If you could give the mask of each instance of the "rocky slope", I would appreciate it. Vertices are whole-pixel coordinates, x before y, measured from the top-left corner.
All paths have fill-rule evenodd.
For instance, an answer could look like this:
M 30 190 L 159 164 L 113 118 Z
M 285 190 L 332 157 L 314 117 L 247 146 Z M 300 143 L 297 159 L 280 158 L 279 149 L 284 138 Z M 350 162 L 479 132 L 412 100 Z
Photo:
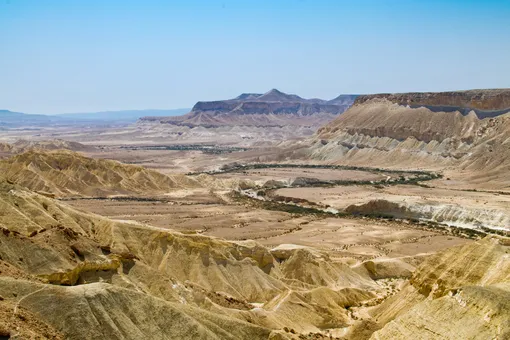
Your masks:
M 353 103 L 356 95 L 342 95 L 330 101 L 318 99 L 304 99 L 296 95 L 289 95 L 276 90 L 272 90 L 264 94 L 245 93 L 233 99 L 207 102 L 198 102 L 189 113 L 182 116 L 172 117 L 145 117 L 140 119 L 137 124 L 138 128 L 144 133 L 153 134 L 172 134 L 174 139 L 181 142 L 198 143 L 235 144 L 241 146 L 252 146 L 271 145 L 277 142 L 298 139 L 311 136 L 321 126 L 330 121 L 343 112 Z
M 264 94 L 255 94 L 247 93 L 229 100 L 206 102 L 198 102 L 187 115 L 176 117 L 143 117 L 140 122 L 158 122 L 170 124 L 189 126 L 203 126 L 208 127 L 245 125 L 250 126 L 275 126 L 282 127 L 287 125 L 302 126 L 313 126 L 317 127 L 325 123 L 344 111 L 351 105 L 356 97 L 352 95 L 340 96 L 331 101 L 316 99 L 304 99 L 296 95 L 289 95 L 274 89 Z
M 313 333 L 312 338 L 328 338 L 342 334 L 343 339 L 367 339 L 373 334 L 374 339 L 405 339 L 411 335 L 424 339 L 440 335 L 446 339 L 455 339 L 461 329 L 463 336 L 478 334 L 492 338 L 508 337 L 508 286 L 510 274 L 507 240 L 500 238 L 487 239 L 451 249 L 425 260 L 413 275 L 414 267 L 399 260 L 370 261 L 352 267 L 311 248 L 281 246 L 270 250 L 253 241 L 231 242 L 199 235 L 188 235 L 147 225 L 120 222 L 78 211 L 62 203 L 11 184 L 0 182 L 1 226 L 0 239 L 0 312 L 7 317 L 0 318 L 0 329 L 6 334 L 42 334 L 44 338 L 89 339 L 98 338 L 121 339 L 155 338 L 210 339 L 302 339 Z M 399 279 L 411 277 L 400 292 L 390 298 L 376 280 Z M 450 327 L 452 312 L 456 321 L 455 330 Z
M 362 96 L 356 100 L 356 104 L 361 104 L 377 98 L 386 100 L 401 105 L 413 107 L 426 107 L 432 110 L 445 112 L 452 111 L 458 111 L 467 115 L 471 111 L 475 112 L 479 118 L 485 118 L 497 115 L 508 111 L 510 107 L 510 91 L 507 89 L 486 89 L 484 90 L 473 90 L 461 91 L 439 92 L 411 93 L 395 94 L 379 94 Z
M 386 301 L 371 313 L 379 322 L 388 323 L 373 335 L 371 339 L 404 339 L 412 337 L 422 339 L 458 339 L 479 338 L 502 339 L 510 337 L 510 261 L 508 241 L 488 238 L 478 242 L 449 249 L 426 260 L 415 272 L 406 287 L 399 293 Z
M 14 156 L 0 162 L 1 177 L 12 183 L 16 183 L 32 190 L 47 193 L 61 197 L 74 196 L 103 196 L 108 195 L 153 194 L 167 192 L 177 188 L 188 187 L 196 187 L 200 186 L 197 182 L 183 175 L 166 176 L 160 173 L 137 166 L 123 164 L 116 161 L 89 158 L 74 152 L 62 150 L 49 151 L 33 150 Z
M 9 155 L 17 154 L 32 150 L 67 150 L 79 152 L 87 152 L 94 151 L 95 147 L 82 144 L 77 142 L 59 139 L 45 140 L 39 141 L 25 140 L 21 139 L 11 144 L 7 143 L 0 143 L 0 154 Z
M 472 180 L 481 182 L 491 189 L 509 186 L 510 182 L 505 173 L 510 168 L 508 142 L 510 135 L 509 121 L 510 103 L 510 90 L 501 90 L 479 90 L 437 93 L 385 94 L 358 97 L 352 107 L 343 114 L 319 130 L 307 154 L 316 159 L 334 162 L 369 165 L 377 165 L 383 167 L 420 167 L 442 170 L 455 167 L 457 171 L 463 171 L 472 175 Z
M 169 337 L 179 334 L 184 338 L 268 338 L 270 330 L 206 311 L 198 308 L 194 300 L 193 292 L 158 268 L 156 262 L 175 251 L 178 255 L 178 249 L 195 249 L 197 255 L 201 253 L 200 241 L 182 236 L 172 242 L 170 233 L 149 227 L 119 223 L 96 216 L 76 211 L 49 198 L 29 192 L 16 186 L 0 183 L 0 203 L 2 207 L 2 215 L 0 239 L 0 255 L 3 266 L 12 270 L 0 269 L 0 305 L 9 309 L 14 318 L 0 319 L 0 329 L 13 335 L 17 333 L 17 320 L 28 313 L 32 315 L 30 331 L 51 332 L 43 326 L 47 324 L 63 333 L 66 339 L 112 338 Z M 224 273 L 218 272 L 216 283 L 219 287 L 222 283 L 233 281 Z M 218 261 L 223 256 L 230 256 L 230 261 L 237 261 L 227 252 L 222 252 L 221 242 L 217 248 Z M 245 262 L 246 270 L 261 271 L 250 262 Z M 189 308 L 180 301 L 185 296 L 191 299 Z M 193 266 L 190 271 L 185 278 L 192 278 Z M 215 264 L 212 273 L 221 269 Z M 190 260 L 196 256 L 189 254 Z M 173 246 L 165 245 L 170 241 Z
M 121 339 L 153 338 L 262 339 L 287 339 L 285 328 L 305 332 L 349 326 L 352 322 L 346 307 L 374 300 L 380 289 L 369 275 L 304 249 L 281 251 L 276 255 L 253 241 L 231 242 L 198 235 L 188 235 L 140 224 L 118 222 L 76 210 L 50 198 L 30 192 L 16 185 L 0 182 L 0 201 L 2 213 L 0 217 L 0 312 L 6 311 L 8 317 L 0 319 L 0 330 L 12 336 L 20 329 L 20 320 L 26 332 L 44 333 L 46 338 L 87 339 L 98 338 Z

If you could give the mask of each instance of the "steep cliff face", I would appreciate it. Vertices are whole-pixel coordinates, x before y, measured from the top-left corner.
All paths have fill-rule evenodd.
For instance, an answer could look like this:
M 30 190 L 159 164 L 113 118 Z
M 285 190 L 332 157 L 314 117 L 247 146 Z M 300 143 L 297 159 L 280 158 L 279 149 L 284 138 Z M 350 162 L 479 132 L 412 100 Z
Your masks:
M 318 127 L 331 120 L 339 114 L 343 112 L 353 103 L 356 96 L 352 95 L 342 95 L 330 101 L 318 99 L 304 99 L 296 95 L 288 94 L 274 89 L 264 94 L 245 93 L 233 99 L 221 101 L 197 102 L 190 113 L 177 117 L 146 117 L 141 119 L 142 122 L 158 122 L 170 124 L 193 126 L 233 126 L 237 125 L 260 126 L 281 126 L 288 125 L 299 126 L 304 125 Z
M 473 90 L 469 91 L 434 93 L 385 94 L 358 97 L 351 108 L 331 122 L 318 130 L 309 153 L 313 158 L 332 162 L 371 165 L 377 164 L 384 167 L 425 167 L 431 169 L 442 169 L 453 167 L 473 173 L 490 171 L 491 175 L 503 180 L 503 172 L 510 169 L 510 152 L 508 146 L 510 135 L 509 119 L 510 105 L 510 90 Z
M 484 118 L 489 116 L 493 116 L 510 109 L 510 89 L 488 89 L 486 90 L 474 90 L 462 91 L 413 93 L 391 94 L 378 94 L 361 96 L 357 98 L 356 104 L 362 104 L 374 99 L 386 99 L 390 102 L 413 107 L 423 106 L 434 110 L 468 112 L 472 110 L 479 112 L 479 118 Z
M 376 98 L 362 104 L 357 104 L 340 117 L 319 130 L 319 136 L 324 137 L 334 137 L 337 132 L 344 131 L 352 135 L 356 134 L 374 137 L 387 137 L 400 141 L 411 138 L 428 143 L 432 141 L 441 142 L 448 138 L 453 138 L 461 142 L 471 142 L 475 137 L 480 121 L 474 114 L 462 115 L 459 111 L 447 112 L 434 112 L 424 107 L 412 108 L 393 103 L 386 99 Z

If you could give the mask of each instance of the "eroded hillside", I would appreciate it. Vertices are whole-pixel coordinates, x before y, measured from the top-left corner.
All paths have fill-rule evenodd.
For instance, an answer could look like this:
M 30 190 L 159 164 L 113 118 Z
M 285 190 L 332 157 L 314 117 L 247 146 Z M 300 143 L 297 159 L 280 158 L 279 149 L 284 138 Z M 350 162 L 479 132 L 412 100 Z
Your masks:
M 463 173 L 474 183 L 482 184 L 493 190 L 510 185 L 505 174 L 510 167 L 508 149 L 508 142 L 510 135 L 508 120 L 510 90 L 474 90 L 462 92 L 427 93 L 360 96 L 349 110 L 319 130 L 309 154 L 316 159 L 345 163 L 360 164 L 377 164 L 382 167 L 419 167 L 431 169 L 454 170 L 457 174 Z
M 401 291 L 374 310 L 373 315 L 380 321 L 388 324 L 373 335 L 372 339 L 397 339 L 413 337 L 424 339 L 457 339 L 480 338 L 503 339 L 510 337 L 510 303 L 510 252 L 507 241 L 489 238 L 482 241 L 441 252 L 425 261 L 415 272 L 409 282 Z
M 332 339 L 442 339 L 477 338 L 504 339 L 509 337 L 510 245 L 508 234 L 507 142 L 510 138 L 503 90 L 442 94 L 382 95 L 361 97 L 352 108 L 324 127 L 310 141 L 283 143 L 291 148 L 248 150 L 225 147 L 222 153 L 200 154 L 210 146 L 199 144 L 200 150 L 156 150 L 122 145 L 105 153 L 102 146 L 87 154 L 93 159 L 68 150 L 52 150 L 52 143 L 38 147 L 29 142 L 25 151 L 0 162 L 0 336 L 15 338 L 84 339 Z M 196 169 L 201 161 L 201 171 L 167 175 L 139 166 L 103 159 L 111 155 L 138 164 L 156 164 L 163 169 L 171 159 L 183 169 Z M 237 100 L 257 103 L 298 100 L 295 96 L 272 92 L 265 95 L 245 94 Z M 1 150 L 7 153 L 17 153 L 11 143 Z M 76 148 L 80 146 L 61 141 L 61 147 Z M 311 99 L 306 104 L 323 105 L 323 101 Z M 200 133 L 210 134 L 209 128 L 200 127 Z
M 341 95 L 332 100 L 312 99 L 305 99 L 293 94 L 287 94 L 275 89 L 263 94 L 245 93 L 233 99 L 212 101 L 198 101 L 189 113 L 181 116 L 157 117 L 144 117 L 139 120 L 138 127 L 147 134 L 171 134 L 175 140 L 197 143 L 211 142 L 225 144 L 250 145 L 268 145 L 287 140 L 310 136 L 321 126 L 332 120 L 347 109 L 354 101 L 357 95 Z
M 313 247 L 283 246 L 269 249 L 253 241 L 227 241 L 202 235 L 186 234 L 133 222 L 120 222 L 76 210 L 52 199 L 4 182 L 0 187 L 2 210 L 0 241 L 1 270 L 0 275 L 1 309 L 6 317 L 0 320 L 0 328 L 13 336 L 17 326 L 22 332 L 34 332 L 48 338 L 88 339 L 93 338 L 129 339 L 144 338 L 264 339 L 319 338 L 366 339 L 375 331 L 374 338 L 404 338 L 410 333 L 432 339 L 430 331 L 418 325 L 424 319 L 446 338 L 453 338 L 445 324 L 453 304 L 459 322 L 470 322 L 470 330 L 491 336 L 508 336 L 508 316 L 505 312 L 510 272 L 508 240 L 494 238 L 455 247 L 425 260 L 413 274 L 415 260 L 381 260 L 352 264 Z M 491 327 L 484 329 L 484 323 L 481 318 L 489 318 Z
M 287 125 L 298 126 L 318 126 L 325 123 L 344 111 L 351 105 L 356 96 L 352 95 L 340 96 L 330 101 L 318 99 L 304 99 L 296 95 L 291 95 L 274 89 L 264 94 L 243 94 L 233 99 L 207 102 L 198 102 L 188 114 L 176 117 L 148 117 L 140 119 L 145 122 L 158 121 L 165 124 L 170 124 L 190 126 L 203 126 L 207 127 L 220 126 L 266 126 L 270 127 Z
M 61 197 L 70 196 L 88 196 L 123 195 L 148 193 L 153 194 L 167 192 L 177 188 L 200 186 L 197 182 L 183 175 L 167 176 L 155 171 L 149 170 L 139 166 L 122 164 L 116 161 L 89 158 L 74 152 L 62 150 L 48 151 L 32 150 L 12 157 L 0 162 L 1 177 L 12 183 L 16 183 L 32 190 L 47 193 Z
M 63 333 L 66 338 L 132 338 L 147 337 L 240 339 L 268 339 L 273 331 L 287 327 L 306 332 L 327 327 L 345 327 L 351 323 L 346 306 L 373 300 L 381 289 L 367 274 L 357 272 L 342 263 L 333 263 L 304 249 L 280 251 L 276 257 L 267 249 L 254 242 L 228 242 L 198 235 L 186 235 L 145 225 L 120 223 L 72 209 L 47 197 L 32 193 L 16 186 L 3 183 L 0 190 L 3 215 L 0 253 L 2 264 L 11 269 L 0 273 L 1 305 L 15 317 L 0 321 L 2 329 L 11 330 L 20 313 L 33 313 L 41 325 L 48 324 Z

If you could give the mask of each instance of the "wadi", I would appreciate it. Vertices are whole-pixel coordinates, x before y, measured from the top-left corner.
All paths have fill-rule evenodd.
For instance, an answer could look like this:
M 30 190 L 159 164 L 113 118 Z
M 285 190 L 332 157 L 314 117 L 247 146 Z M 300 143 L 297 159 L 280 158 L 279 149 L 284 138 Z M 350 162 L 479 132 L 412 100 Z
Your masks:
M 133 124 L 114 126 L 51 124 L 29 129 L 8 128 L 1 134 L 0 156 L 0 337 L 7 339 L 476 339 L 508 339 L 510 335 L 510 179 L 508 115 L 510 111 L 510 89 L 496 89 L 433 93 L 414 93 L 341 96 L 334 100 L 305 99 L 274 90 L 264 94 L 244 94 L 233 100 L 197 103 L 190 113 L 175 117 L 143 117 Z

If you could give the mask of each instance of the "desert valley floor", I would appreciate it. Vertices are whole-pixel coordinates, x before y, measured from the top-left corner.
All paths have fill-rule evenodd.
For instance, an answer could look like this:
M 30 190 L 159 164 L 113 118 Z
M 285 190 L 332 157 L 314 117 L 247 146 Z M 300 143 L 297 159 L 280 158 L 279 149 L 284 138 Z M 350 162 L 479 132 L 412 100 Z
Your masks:
M 438 339 L 509 339 L 510 331 L 510 190 L 505 151 L 501 151 L 507 140 L 506 115 L 481 119 L 448 111 L 441 113 L 467 128 L 431 131 L 421 123 L 437 115 L 437 111 L 400 105 L 377 98 L 364 99 L 312 135 L 278 140 L 279 128 L 265 130 L 272 142 L 261 142 L 260 131 L 240 132 L 237 127 L 187 127 L 141 122 L 133 125 L 108 127 L 58 127 L 6 129 L 0 137 L 0 338 L 95 339 Z M 364 111 L 388 116 L 385 130 L 364 115 Z M 229 134 L 247 137 L 229 141 Z M 410 111 L 414 119 L 404 119 Z

